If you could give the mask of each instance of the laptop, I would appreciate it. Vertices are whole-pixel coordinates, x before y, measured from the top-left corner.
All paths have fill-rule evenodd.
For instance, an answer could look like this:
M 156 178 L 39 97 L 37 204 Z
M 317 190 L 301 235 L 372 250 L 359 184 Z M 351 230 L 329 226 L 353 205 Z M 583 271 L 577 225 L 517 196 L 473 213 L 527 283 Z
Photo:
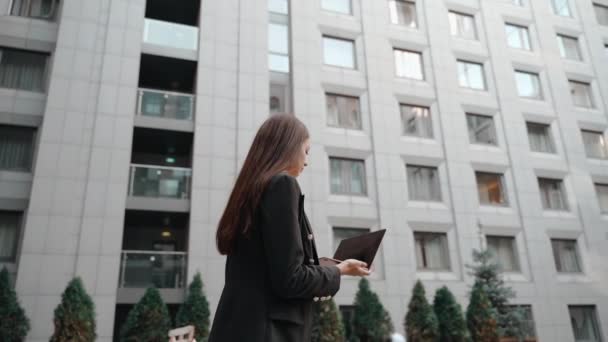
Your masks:
M 380 245 L 387 230 L 384 229 L 360 235 L 355 237 L 342 240 L 339 245 L 333 257 L 334 258 L 321 257 L 319 260 L 321 265 L 335 265 L 347 259 L 354 259 L 362 261 L 366 263 L 368 268 L 370 268 Z

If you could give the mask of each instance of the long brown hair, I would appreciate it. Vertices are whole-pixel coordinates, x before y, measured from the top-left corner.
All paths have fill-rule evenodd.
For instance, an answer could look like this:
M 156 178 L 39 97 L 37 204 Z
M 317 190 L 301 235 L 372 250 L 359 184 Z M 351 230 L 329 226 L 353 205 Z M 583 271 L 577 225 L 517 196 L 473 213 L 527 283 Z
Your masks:
M 260 127 L 254 139 L 242 168 L 237 178 L 226 207 L 219 223 L 216 235 L 216 242 L 219 252 L 224 255 L 229 254 L 233 251 L 235 242 L 239 235 L 247 234 L 253 225 L 255 212 L 266 186 L 273 176 L 289 168 L 296 159 L 304 142 L 310 137 L 305 125 L 292 114 L 278 114 L 270 117 Z

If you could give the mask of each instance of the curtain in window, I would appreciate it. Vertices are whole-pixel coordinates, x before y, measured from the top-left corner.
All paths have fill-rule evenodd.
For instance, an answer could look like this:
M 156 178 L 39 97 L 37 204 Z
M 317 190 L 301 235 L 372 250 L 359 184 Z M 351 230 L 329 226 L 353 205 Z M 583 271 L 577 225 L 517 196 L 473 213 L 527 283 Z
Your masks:
M 600 334 L 594 306 L 582 307 L 571 306 L 569 309 L 572 327 L 576 342 L 601 342 Z
M 488 249 L 493 252 L 496 263 L 500 266 L 503 271 L 519 271 L 519 266 L 517 263 L 517 258 L 515 254 L 515 239 L 512 237 L 488 237 L 487 240 L 488 245 Z
M 531 150 L 537 152 L 553 153 L 555 152 L 548 125 L 539 124 L 531 123 L 527 123 L 528 134 L 530 146 Z
M 590 84 L 580 82 L 570 81 L 570 89 L 574 105 L 580 107 L 589 108 L 593 108 L 593 103 L 591 95 L 591 89 Z
M 608 213 L 608 184 L 595 184 L 595 186 L 598 198 L 600 209 L 602 213 Z
M 44 80 L 47 56 L 46 54 L 18 50 L 2 48 L 0 50 L 0 87 L 33 91 L 42 92 L 44 87 Z
M 489 173 L 477 172 L 476 175 L 479 199 L 481 204 L 488 204 L 499 205 L 507 203 L 504 194 L 502 182 L 502 175 Z
M 356 194 L 366 194 L 366 187 L 364 165 L 362 162 L 351 161 L 349 162 L 345 162 L 350 164 L 351 170 L 351 181 L 350 192 Z
M 429 108 L 409 105 L 401 105 L 402 127 L 403 134 L 408 135 L 426 138 L 432 138 L 433 136 L 432 121 Z
M 420 269 L 424 269 L 445 270 L 449 269 L 449 260 L 446 235 L 438 233 L 415 233 L 416 249 L 416 253 L 417 267 Z
M 417 28 L 417 21 L 416 17 L 415 4 L 413 3 L 400 0 L 394 0 L 389 2 L 389 6 L 391 21 L 394 24 L 403 25 L 412 28 Z
M 582 131 L 582 136 L 587 156 L 591 158 L 595 158 L 604 159 L 608 158 L 608 148 L 606 145 L 604 137 L 602 132 L 587 131 Z
M 4 125 L 0 125 L 0 170 L 21 171 L 29 171 L 31 168 L 33 148 L 34 129 L 30 128 Z
M 16 250 L 17 241 L 20 223 L 20 216 L 18 213 L 6 212 L 0 212 L 0 261 L 14 261 Z
M 396 74 L 398 77 L 413 78 L 411 79 L 424 80 L 424 75 L 422 69 L 422 58 L 420 53 L 403 50 L 395 49 L 394 52 L 395 60 Z
M 330 126 L 354 129 L 361 129 L 361 121 L 359 99 L 354 97 L 347 96 L 331 95 L 326 95 L 327 107 L 328 125 Z
M 563 210 L 567 209 L 565 198 L 562 188 L 562 182 L 559 180 L 550 179 L 546 179 L 540 178 L 539 183 L 541 194 L 541 198 L 544 208 L 547 209 Z
M 331 183 L 331 192 L 337 194 L 359 194 L 361 195 L 366 194 L 366 188 L 364 164 L 362 161 L 350 160 L 346 160 L 335 158 L 331 158 L 330 161 Z
M 408 165 L 407 168 L 408 186 L 408 190 L 411 200 L 434 201 L 441 201 L 441 196 L 440 185 L 437 168 Z
M 558 272 L 581 272 L 581 269 L 578 257 L 577 246 L 576 240 L 552 240 L 552 244 L 556 266 Z
M 495 145 L 497 144 L 496 133 L 494 125 L 493 119 L 494 118 L 480 115 L 467 114 L 467 120 L 469 135 L 470 142 L 474 143 L 478 143 Z

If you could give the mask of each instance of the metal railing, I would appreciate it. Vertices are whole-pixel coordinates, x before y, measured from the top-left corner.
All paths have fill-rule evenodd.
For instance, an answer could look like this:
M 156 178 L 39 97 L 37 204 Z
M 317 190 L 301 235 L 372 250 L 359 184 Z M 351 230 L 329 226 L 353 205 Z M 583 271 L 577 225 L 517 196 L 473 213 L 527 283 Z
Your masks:
M 128 195 L 138 197 L 170 198 L 175 199 L 188 199 L 190 195 L 191 176 L 192 172 L 191 168 L 184 168 L 134 164 L 131 164 L 129 182 Z
M 195 51 L 198 49 L 198 27 L 186 25 L 170 22 L 147 18 L 144 18 L 144 27 L 143 40 L 145 43 Z
M 146 251 L 128 250 L 123 250 L 121 254 L 121 261 L 119 281 L 119 288 L 146 288 L 151 287 L 177 289 L 185 287 L 186 278 L 187 256 L 187 252 Z
M 194 105 L 195 97 L 189 94 L 140 88 L 138 91 L 138 96 L 137 115 L 149 117 L 164 118 L 193 121 Z

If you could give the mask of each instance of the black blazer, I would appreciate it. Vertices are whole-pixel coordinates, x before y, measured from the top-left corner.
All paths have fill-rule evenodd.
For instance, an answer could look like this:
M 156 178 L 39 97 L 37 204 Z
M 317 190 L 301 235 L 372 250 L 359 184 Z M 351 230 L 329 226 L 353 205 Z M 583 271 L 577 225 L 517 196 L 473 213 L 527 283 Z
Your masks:
M 313 301 L 330 299 L 338 290 L 340 285 L 340 270 L 334 266 L 320 266 L 312 232 L 303 207 L 304 197 L 295 178 L 283 173 L 272 178 L 262 196 L 253 227 L 248 237 L 240 237 L 237 241 L 233 252 L 227 258 L 225 272 L 225 285 L 216 312 L 208 342 L 238 342 L 242 341 L 265 342 L 286 341 L 293 342 L 310 340 Z

